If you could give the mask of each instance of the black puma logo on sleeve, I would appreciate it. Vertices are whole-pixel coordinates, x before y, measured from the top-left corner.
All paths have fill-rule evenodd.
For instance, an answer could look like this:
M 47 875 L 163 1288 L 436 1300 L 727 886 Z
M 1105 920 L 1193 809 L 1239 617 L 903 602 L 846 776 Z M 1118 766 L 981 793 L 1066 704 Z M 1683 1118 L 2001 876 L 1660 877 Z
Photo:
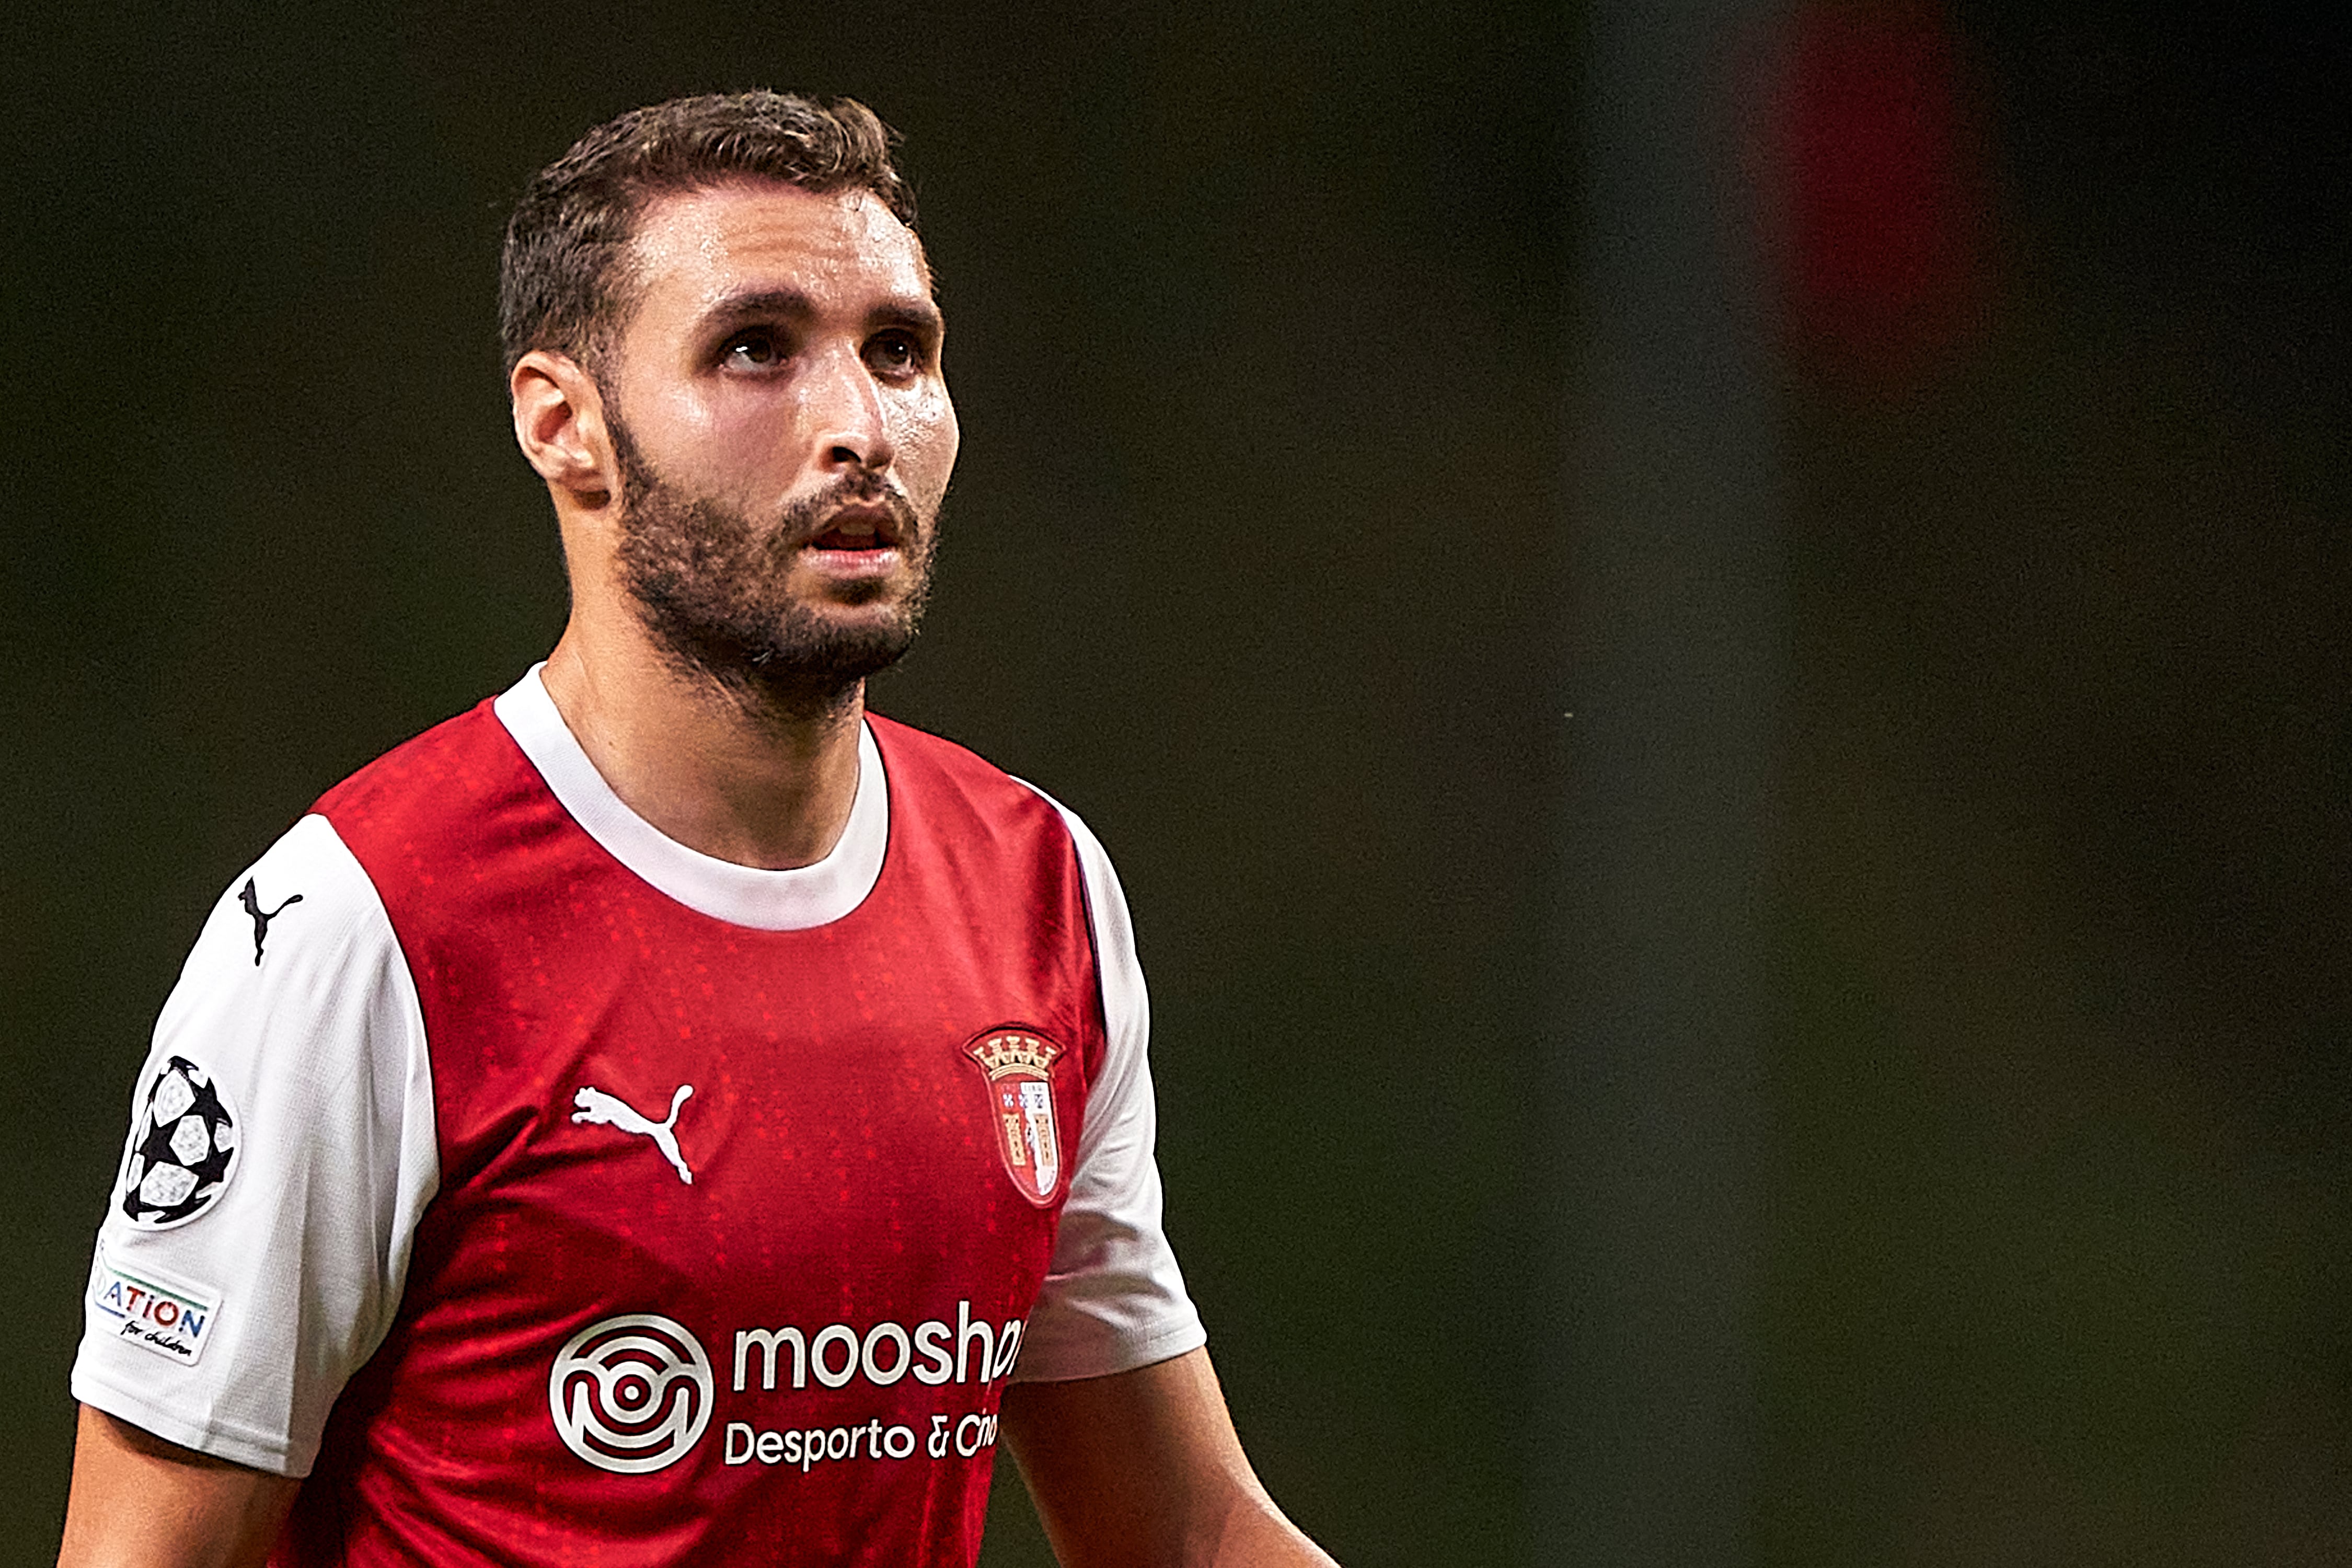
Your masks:
M 259 966 L 262 962 L 264 945 L 268 923 L 293 903 L 302 901 L 302 895 L 299 893 L 289 896 L 276 909 L 265 911 L 260 906 L 254 879 L 248 877 L 240 893 L 240 901 L 254 921 L 255 965 Z

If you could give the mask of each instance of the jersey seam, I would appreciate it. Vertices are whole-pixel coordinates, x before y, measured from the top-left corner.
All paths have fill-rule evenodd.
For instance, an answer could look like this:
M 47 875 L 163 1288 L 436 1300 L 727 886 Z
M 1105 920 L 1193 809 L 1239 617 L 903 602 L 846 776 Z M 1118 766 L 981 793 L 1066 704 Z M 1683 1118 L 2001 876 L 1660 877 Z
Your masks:
M 1104 1047 L 1097 1078 L 1108 1079 L 1113 1041 L 1109 1011 L 1108 967 L 1104 960 L 1097 912 L 1086 861 L 1068 808 L 1042 788 L 1016 775 L 1006 774 L 1052 810 L 1076 872 L 1082 909 L 1085 912 L 1087 950 L 1093 971 L 1093 992 L 1097 1027 Z M 1095 1084 L 1087 1085 L 1089 1104 Z

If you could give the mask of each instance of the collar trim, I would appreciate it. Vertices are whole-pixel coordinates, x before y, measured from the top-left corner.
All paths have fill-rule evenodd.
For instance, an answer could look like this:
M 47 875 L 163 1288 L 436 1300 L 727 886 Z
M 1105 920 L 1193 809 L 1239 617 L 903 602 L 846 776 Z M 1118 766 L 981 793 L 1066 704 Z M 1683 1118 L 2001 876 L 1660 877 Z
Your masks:
M 843 836 L 824 858 L 806 867 L 784 869 L 750 868 L 707 855 L 668 837 L 626 805 L 596 770 L 561 715 L 541 680 L 543 663 L 535 665 L 493 703 L 495 714 L 562 805 L 582 829 L 633 874 L 675 900 L 714 920 L 761 930 L 793 931 L 825 925 L 853 913 L 877 883 L 888 841 L 888 791 L 880 754 L 870 726 L 860 721 L 858 790 Z

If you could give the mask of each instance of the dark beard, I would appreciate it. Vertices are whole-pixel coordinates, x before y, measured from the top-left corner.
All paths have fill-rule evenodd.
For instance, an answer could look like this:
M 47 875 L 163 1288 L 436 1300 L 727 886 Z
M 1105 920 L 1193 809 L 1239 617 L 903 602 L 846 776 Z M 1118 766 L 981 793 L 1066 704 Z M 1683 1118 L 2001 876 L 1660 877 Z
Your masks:
M 782 510 L 768 528 L 758 528 L 742 511 L 676 486 L 652 471 L 608 405 L 607 422 L 623 482 L 618 562 L 641 620 L 665 656 L 686 674 L 710 678 L 751 709 L 794 719 L 842 711 L 866 678 L 897 661 L 913 643 L 928 597 L 937 536 L 936 515 L 926 524 L 903 492 L 878 475 L 855 474 Z M 785 589 L 794 553 L 818 532 L 824 514 L 851 501 L 882 504 L 893 512 L 915 583 L 895 614 L 866 626 L 839 626 L 792 599 Z

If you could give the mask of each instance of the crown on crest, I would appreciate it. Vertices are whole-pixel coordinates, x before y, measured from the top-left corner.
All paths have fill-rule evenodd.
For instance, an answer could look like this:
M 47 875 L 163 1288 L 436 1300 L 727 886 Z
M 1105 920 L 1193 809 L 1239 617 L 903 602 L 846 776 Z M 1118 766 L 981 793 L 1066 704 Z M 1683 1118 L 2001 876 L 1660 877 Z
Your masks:
M 982 1066 L 991 1081 L 1015 1073 L 1025 1072 L 1046 1078 L 1063 1048 L 1057 1044 L 1032 1036 L 1011 1032 L 1001 1032 L 985 1036 L 967 1047 L 968 1054 Z

